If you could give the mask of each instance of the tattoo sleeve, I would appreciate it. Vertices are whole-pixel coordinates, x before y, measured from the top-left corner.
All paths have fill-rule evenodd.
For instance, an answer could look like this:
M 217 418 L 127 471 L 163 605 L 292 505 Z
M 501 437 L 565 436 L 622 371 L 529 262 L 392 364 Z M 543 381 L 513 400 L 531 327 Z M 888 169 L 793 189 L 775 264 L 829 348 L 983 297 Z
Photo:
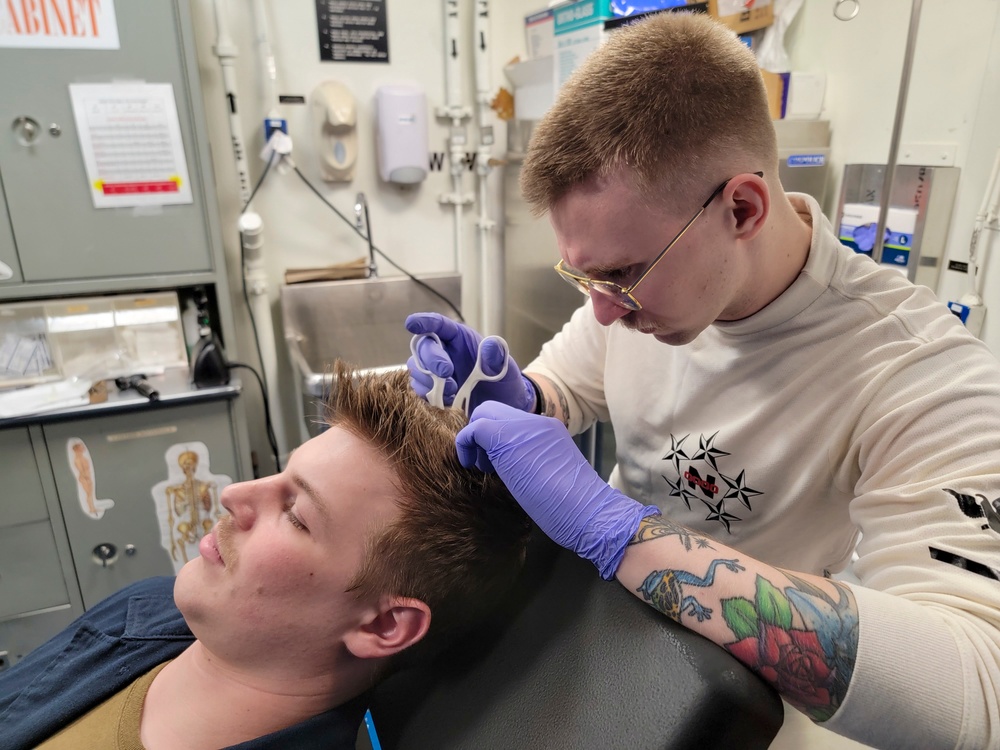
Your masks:
M 736 550 L 710 540 L 659 515 L 643 519 L 629 544 L 642 561 L 618 575 L 641 599 L 675 621 L 712 639 L 769 683 L 789 702 L 818 723 L 833 717 L 843 700 L 851 681 L 858 648 L 858 610 L 850 588 L 838 582 L 780 570 L 741 555 Z M 648 563 L 670 561 L 668 568 Z M 646 542 L 675 539 L 650 546 Z

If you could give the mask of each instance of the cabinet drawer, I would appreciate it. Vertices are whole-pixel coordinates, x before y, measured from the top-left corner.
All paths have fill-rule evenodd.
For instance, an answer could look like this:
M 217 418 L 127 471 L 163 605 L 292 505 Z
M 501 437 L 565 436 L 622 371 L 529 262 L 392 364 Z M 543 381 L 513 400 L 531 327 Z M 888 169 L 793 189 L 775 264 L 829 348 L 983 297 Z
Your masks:
M 0 620 L 28 612 L 69 604 L 69 599 L 51 527 L 48 521 L 41 521 L 13 527 L 0 528 Z
M 30 437 L 27 428 L 0 429 L 0 471 L 2 471 L 3 481 L 0 487 L 0 507 L 3 511 L 0 515 L 0 528 L 14 526 L 48 518 L 44 495 Z

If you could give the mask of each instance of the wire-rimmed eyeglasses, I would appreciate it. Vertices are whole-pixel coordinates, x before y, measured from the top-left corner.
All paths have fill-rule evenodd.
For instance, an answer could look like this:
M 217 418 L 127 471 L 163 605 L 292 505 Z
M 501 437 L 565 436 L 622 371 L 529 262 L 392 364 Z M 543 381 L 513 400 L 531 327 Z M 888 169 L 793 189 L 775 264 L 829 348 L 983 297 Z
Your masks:
M 616 304 L 631 311 L 641 310 L 642 306 L 633 293 L 638 286 L 652 271 L 657 264 L 680 239 L 733 178 L 729 178 L 717 187 L 696 213 L 682 228 L 678 233 L 641 273 L 635 282 L 627 288 L 615 282 L 590 278 L 560 260 L 554 267 L 559 276 L 588 297 L 592 290 L 604 295 Z M 759 177 L 763 177 L 762 171 L 752 173 Z

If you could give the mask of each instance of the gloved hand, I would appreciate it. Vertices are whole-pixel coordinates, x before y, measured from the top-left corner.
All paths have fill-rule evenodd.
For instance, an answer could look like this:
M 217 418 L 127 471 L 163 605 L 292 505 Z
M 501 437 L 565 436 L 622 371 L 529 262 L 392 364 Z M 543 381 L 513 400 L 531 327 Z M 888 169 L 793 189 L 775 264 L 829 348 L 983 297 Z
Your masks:
M 445 404 L 451 404 L 460 386 L 474 369 L 479 345 L 484 338 L 473 329 L 437 313 L 418 313 L 407 316 L 405 328 L 412 334 L 435 333 L 440 338 L 443 348 L 431 339 L 425 339 L 420 343 L 418 353 L 421 361 L 426 368 L 440 377 L 446 378 L 444 390 Z M 522 411 L 531 411 L 535 403 L 534 388 L 511 357 L 505 377 L 495 382 L 482 382 L 471 392 L 469 408 L 473 409 L 487 400 L 502 402 Z M 503 364 L 503 351 L 491 341 L 487 341 L 482 351 L 482 365 L 485 372 L 492 375 L 501 371 Z M 407 362 L 411 386 L 418 395 L 425 399 L 433 384 L 429 376 L 419 371 L 411 355 Z
M 467 426 L 459 432 L 456 441 L 460 462 L 469 469 L 474 466 L 485 472 L 495 471 L 521 506 L 546 534 L 557 543 L 594 563 L 605 580 L 612 580 L 642 517 L 661 513 L 655 506 L 645 506 L 606 484 L 581 454 L 565 426 L 554 418 L 524 413 L 498 403 L 486 403 L 474 411 Z

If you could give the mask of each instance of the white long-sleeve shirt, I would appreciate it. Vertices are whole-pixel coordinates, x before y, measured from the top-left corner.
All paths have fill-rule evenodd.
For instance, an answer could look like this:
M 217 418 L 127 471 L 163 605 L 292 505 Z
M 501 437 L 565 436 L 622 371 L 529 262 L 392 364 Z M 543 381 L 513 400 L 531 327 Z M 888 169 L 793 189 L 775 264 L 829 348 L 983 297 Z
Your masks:
M 688 345 L 673 347 L 619 326 L 601 327 L 587 302 L 525 370 L 546 375 L 567 393 L 571 432 L 580 432 L 597 419 L 613 423 L 618 460 L 609 482 L 634 499 L 659 506 L 673 521 L 703 532 L 763 562 L 790 570 L 817 574 L 841 572 L 858 552 L 852 570 L 862 584 L 852 586 L 859 608 L 860 632 L 856 665 L 847 697 L 826 728 L 878 747 L 1000 749 L 1000 362 L 926 289 L 842 246 L 814 200 L 793 194 L 792 201 L 814 229 L 808 260 L 796 281 L 776 300 L 748 319 L 712 325 Z

